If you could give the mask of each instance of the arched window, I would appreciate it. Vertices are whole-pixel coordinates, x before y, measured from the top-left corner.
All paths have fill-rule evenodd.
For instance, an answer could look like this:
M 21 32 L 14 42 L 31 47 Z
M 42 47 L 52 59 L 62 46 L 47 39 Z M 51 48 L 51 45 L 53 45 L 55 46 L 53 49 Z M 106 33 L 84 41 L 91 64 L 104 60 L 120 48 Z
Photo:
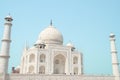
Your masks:
M 39 69 L 39 74 L 45 74 L 45 67 L 44 66 L 40 66 Z
M 34 66 L 30 65 L 32 66 L 29 66 L 29 71 L 27 72 L 31 73 L 34 73 Z
M 43 54 L 41 54 L 40 57 L 40 62 L 45 62 L 45 60 L 46 56 Z
M 32 53 L 29 57 L 29 62 L 31 63 L 35 62 L 35 55 L 33 54 Z
M 78 74 L 78 68 L 76 66 L 74 69 L 74 73 L 75 75 Z
M 75 56 L 73 59 L 73 64 L 78 64 L 78 58 Z

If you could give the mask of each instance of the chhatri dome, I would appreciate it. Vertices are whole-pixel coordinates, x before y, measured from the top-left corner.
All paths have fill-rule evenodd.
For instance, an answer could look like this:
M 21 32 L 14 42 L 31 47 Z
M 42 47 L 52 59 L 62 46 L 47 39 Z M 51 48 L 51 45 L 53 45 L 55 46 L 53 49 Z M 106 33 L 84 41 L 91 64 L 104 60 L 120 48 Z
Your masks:
M 55 28 L 52 24 L 52 23 L 40 33 L 37 41 L 36 44 L 39 44 L 43 43 L 48 44 L 57 44 L 62 45 L 63 43 L 63 38 L 62 33 Z

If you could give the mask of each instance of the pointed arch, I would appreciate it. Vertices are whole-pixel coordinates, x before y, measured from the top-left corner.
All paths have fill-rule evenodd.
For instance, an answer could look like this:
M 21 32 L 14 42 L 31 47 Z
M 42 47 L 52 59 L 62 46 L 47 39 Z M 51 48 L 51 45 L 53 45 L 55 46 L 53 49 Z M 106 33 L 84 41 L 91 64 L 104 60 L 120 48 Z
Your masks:
M 39 74 L 45 74 L 45 66 L 40 66 L 39 69 Z
M 62 54 L 59 54 L 55 56 L 54 59 L 54 64 L 53 62 L 54 66 L 54 70 L 53 68 L 54 71 L 54 74 L 65 74 L 65 63 L 66 59 L 65 58 Z
M 75 67 L 74 69 L 74 73 L 75 75 L 78 74 L 78 67 Z
M 31 63 L 35 62 L 35 55 L 33 54 L 32 53 L 29 57 L 29 62 Z
M 34 73 L 34 66 L 32 65 L 30 66 L 29 67 L 29 71 L 27 72 L 31 73 L 29 74 Z
M 73 64 L 78 64 L 78 57 L 74 56 L 76 57 L 73 57 Z
M 46 58 L 45 54 L 41 54 L 40 57 L 40 62 L 45 62 Z

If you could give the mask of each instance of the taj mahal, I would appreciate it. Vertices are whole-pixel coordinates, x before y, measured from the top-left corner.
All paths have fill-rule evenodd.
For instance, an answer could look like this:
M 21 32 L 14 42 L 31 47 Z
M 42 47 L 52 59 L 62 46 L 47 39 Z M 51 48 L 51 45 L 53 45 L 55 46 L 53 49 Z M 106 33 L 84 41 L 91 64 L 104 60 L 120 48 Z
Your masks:
M 9 60 L 10 56 L 10 44 L 12 40 L 11 39 L 11 30 L 13 18 L 9 15 L 5 17 L 4 31 L 3 35 L 1 48 L 0 53 L 0 80 L 120 80 L 119 65 L 118 59 L 116 46 L 115 41 L 115 36 L 112 32 L 109 37 L 110 39 L 111 57 L 112 59 L 111 63 L 113 74 L 111 75 L 88 75 L 84 74 L 83 61 L 83 56 L 82 52 L 77 51 L 75 47 L 72 43 L 68 43 L 67 45 L 63 45 L 63 36 L 61 32 L 55 27 L 51 24 L 53 23 L 51 21 L 50 25 L 41 32 L 38 37 L 35 44 L 33 44 L 33 46 L 29 48 L 27 46 L 25 47 L 21 57 L 20 64 L 19 66 L 15 68 L 15 67 L 12 68 L 12 72 L 10 73 L 8 73 Z

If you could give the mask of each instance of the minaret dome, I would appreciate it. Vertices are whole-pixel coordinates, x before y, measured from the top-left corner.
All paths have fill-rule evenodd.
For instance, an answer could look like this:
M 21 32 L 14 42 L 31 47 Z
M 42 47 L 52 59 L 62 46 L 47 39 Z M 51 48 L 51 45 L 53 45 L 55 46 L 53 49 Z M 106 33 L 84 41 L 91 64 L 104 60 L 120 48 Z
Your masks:
M 9 22 L 13 21 L 12 17 L 9 15 L 5 17 L 5 20 Z

